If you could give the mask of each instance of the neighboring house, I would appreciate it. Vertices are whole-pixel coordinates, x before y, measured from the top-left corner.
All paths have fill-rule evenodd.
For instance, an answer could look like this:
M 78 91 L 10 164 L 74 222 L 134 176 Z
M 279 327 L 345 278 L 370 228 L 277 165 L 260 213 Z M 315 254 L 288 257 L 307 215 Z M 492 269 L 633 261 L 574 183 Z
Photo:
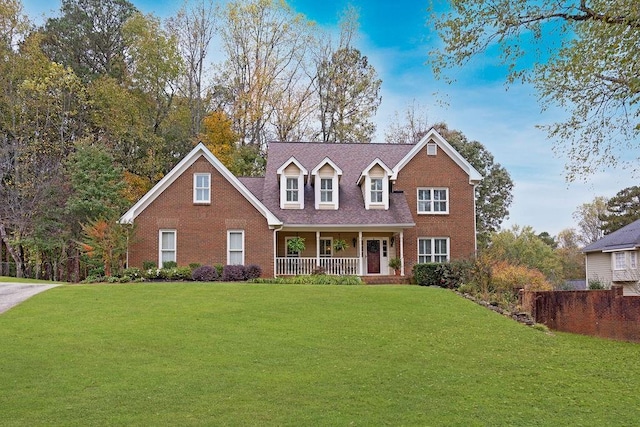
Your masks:
M 440 262 L 473 256 L 476 250 L 475 187 L 483 177 L 433 129 L 418 143 L 413 145 L 385 144 L 344 144 L 273 142 L 269 144 L 265 178 L 236 178 L 202 143 L 197 146 L 120 219 L 122 223 L 136 223 L 136 236 L 128 250 L 128 265 L 140 267 L 144 261 L 155 261 L 159 265 L 166 261 L 175 261 L 179 264 L 258 264 L 266 276 L 310 274 L 319 267 L 328 274 L 386 275 L 393 273 L 388 265 L 390 259 L 397 257 L 403 260 L 401 272 L 405 275 L 417 262 Z M 286 243 L 296 236 L 306 239 L 304 252 L 290 252 Z M 346 248 L 337 251 L 340 242 L 346 243 Z
M 586 276 L 587 284 L 591 281 L 598 281 L 608 288 L 613 284 L 622 285 L 625 295 L 638 295 L 640 290 L 639 282 L 640 278 L 640 271 L 638 267 L 638 251 L 640 247 L 640 219 L 626 226 L 585 247 L 582 251 L 586 254 Z

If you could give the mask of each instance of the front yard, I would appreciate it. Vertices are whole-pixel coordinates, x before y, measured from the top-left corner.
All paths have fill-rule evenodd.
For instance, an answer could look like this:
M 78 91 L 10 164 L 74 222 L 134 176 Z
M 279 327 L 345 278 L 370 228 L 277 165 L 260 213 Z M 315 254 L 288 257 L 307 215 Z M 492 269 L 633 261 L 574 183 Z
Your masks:
M 179 284 L 159 283 L 126 285 L 70 285 L 52 289 L 0 315 L 0 425 L 17 426 L 50 425 L 550 425 L 636 425 L 640 370 L 638 345 L 559 333 L 552 335 L 518 324 L 443 289 L 408 286 L 311 286 L 239 284 Z

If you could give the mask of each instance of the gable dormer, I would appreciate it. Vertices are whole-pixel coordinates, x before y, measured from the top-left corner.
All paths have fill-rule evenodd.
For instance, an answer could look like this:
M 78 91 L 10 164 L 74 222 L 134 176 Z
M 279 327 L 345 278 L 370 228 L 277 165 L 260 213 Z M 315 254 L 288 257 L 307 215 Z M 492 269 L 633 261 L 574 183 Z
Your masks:
M 337 210 L 339 207 L 339 182 L 342 175 L 342 170 L 332 161 L 327 156 L 311 171 L 311 178 L 313 179 L 314 191 L 315 209 L 324 210 Z
M 365 204 L 365 209 L 369 210 L 378 209 L 389 210 L 389 185 L 390 177 L 394 172 L 379 159 L 377 158 L 367 166 L 360 176 L 357 184 L 360 186 Z
M 309 173 L 294 157 L 290 157 L 277 171 L 280 187 L 280 205 L 281 209 L 304 209 L 304 195 L 305 177 Z

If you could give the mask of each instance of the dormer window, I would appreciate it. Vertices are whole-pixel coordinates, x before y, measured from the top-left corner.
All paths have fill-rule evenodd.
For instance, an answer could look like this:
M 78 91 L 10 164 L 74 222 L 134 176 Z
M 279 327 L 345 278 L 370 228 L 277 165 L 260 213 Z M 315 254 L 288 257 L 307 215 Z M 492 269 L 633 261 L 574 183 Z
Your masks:
M 315 209 L 332 210 L 337 210 L 339 207 L 339 181 L 343 171 L 329 158 L 325 157 L 311 172 L 313 179 L 312 183 L 314 187 L 315 205 Z
M 393 171 L 384 164 L 381 160 L 376 158 L 362 173 L 358 181 L 358 185 L 360 186 L 365 204 L 365 209 L 380 209 L 389 210 L 389 182 Z
M 309 174 L 306 169 L 292 156 L 288 161 L 283 164 L 277 171 L 280 187 L 280 205 L 281 209 L 304 209 L 304 200 L 305 176 Z
M 321 178 L 320 183 L 321 181 L 320 194 L 320 201 L 323 203 L 333 203 L 333 178 Z
M 299 196 L 298 177 L 286 177 L 286 202 L 299 202 Z
M 371 203 L 383 203 L 383 178 L 371 178 Z

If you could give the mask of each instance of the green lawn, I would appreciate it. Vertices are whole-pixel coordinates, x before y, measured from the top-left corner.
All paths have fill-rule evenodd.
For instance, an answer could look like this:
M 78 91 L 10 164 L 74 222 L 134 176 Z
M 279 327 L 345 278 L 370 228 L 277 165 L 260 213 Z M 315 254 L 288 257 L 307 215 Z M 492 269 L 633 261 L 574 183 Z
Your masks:
M 446 290 L 409 286 L 307 286 L 224 284 L 139 284 L 121 285 L 63 286 L 47 291 L 0 315 L 0 426 L 71 425 L 422 425 L 637 425 L 640 394 L 640 345 L 558 333 L 552 335 L 523 326 L 478 306 Z

